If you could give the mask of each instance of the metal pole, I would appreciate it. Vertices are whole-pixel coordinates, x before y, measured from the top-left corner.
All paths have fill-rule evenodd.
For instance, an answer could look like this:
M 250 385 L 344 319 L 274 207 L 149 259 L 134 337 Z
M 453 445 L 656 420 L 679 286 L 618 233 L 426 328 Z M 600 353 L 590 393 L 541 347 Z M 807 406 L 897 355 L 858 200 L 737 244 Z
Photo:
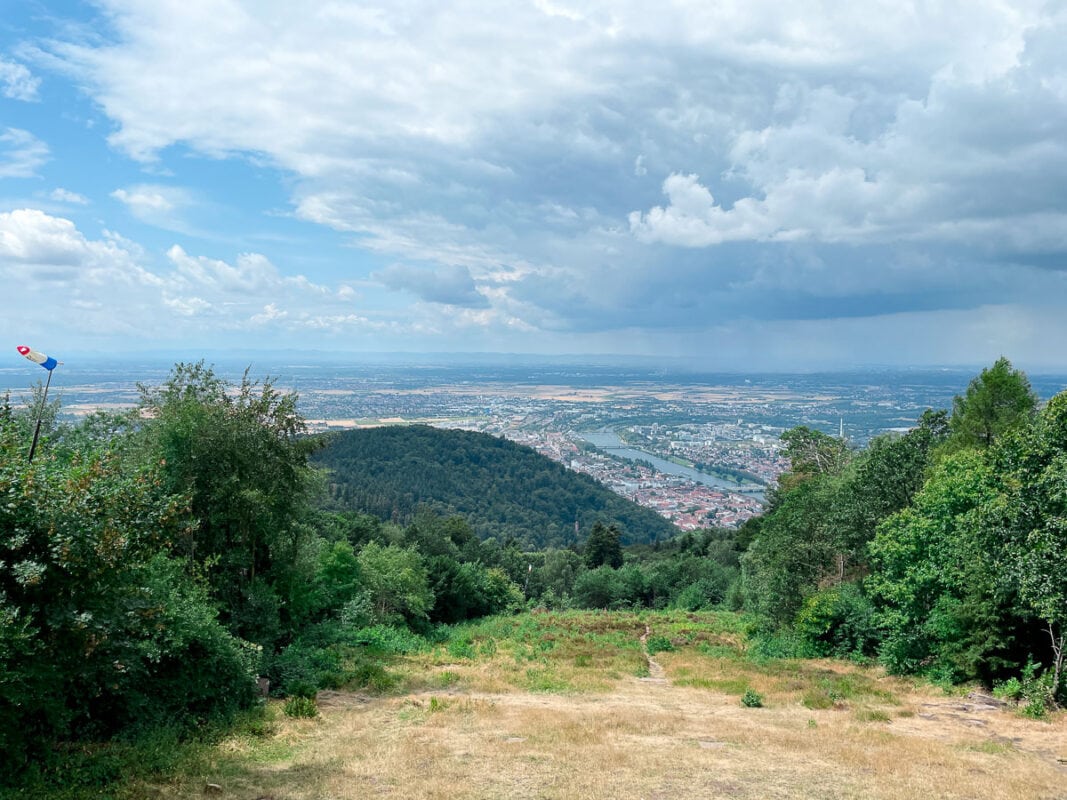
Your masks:
M 32 462 L 38 442 L 42 421 L 44 409 L 46 404 L 48 391 L 53 371 L 48 369 L 48 376 L 41 402 L 39 406 L 34 434 L 29 454 L 28 461 Z

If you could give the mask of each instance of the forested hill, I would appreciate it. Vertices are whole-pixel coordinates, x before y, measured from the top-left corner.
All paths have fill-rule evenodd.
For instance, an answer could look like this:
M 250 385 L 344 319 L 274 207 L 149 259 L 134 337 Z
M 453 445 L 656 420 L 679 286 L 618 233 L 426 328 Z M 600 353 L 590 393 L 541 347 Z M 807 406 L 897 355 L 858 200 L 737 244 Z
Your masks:
M 486 434 L 416 425 L 348 431 L 331 438 L 329 445 L 315 456 L 316 463 L 330 469 L 331 498 L 336 507 L 360 511 L 403 522 L 411 518 L 419 507 L 430 507 L 445 513 L 462 513 L 480 537 L 515 538 L 525 547 L 565 546 L 574 542 L 574 522 L 579 521 L 579 540 L 583 540 L 596 520 L 618 525 L 624 543 L 640 543 L 670 538 L 678 529 L 657 514 L 619 496 L 587 476 L 570 470 L 527 447 Z

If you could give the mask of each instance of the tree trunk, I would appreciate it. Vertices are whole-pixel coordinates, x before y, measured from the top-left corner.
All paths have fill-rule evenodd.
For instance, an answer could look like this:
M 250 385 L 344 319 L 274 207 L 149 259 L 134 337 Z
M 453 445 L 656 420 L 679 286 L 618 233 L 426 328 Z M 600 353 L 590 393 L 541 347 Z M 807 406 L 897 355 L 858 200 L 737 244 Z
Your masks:
M 1054 659 L 1053 661 L 1052 699 L 1055 704 L 1061 681 L 1064 661 L 1064 647 L 1067 636 L 1063 633 L 1057 638 L 1052 622 L 1048 622 L 1048 631 L 1051 641 Z

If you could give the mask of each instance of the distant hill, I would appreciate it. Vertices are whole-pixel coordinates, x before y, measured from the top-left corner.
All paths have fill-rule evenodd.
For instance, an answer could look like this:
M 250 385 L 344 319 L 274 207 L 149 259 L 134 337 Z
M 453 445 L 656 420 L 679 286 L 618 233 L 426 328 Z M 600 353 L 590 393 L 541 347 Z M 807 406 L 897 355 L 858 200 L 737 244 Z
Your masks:
M 329 445 L 313 457 L 318 465 L 331 469 L 331 496 L 334 507 L 364 512 L 405 523 L 419 507 L 429 507 L 445 513 L 463 514 L 481 538 L 496 537 L 502 541 L 511 535 L 528 547 L 564 546 L 575 542 L 574 523 L 578 521 L 581 541 L 596 520 L 617 524 L 625 544 L 662 540 L 677 534 L 677 529 L 664 518 L 616 494 L 588 476 L 570 470 L 527 447 L 486 434 L 416 425 L 348 431 L 331 437 Z

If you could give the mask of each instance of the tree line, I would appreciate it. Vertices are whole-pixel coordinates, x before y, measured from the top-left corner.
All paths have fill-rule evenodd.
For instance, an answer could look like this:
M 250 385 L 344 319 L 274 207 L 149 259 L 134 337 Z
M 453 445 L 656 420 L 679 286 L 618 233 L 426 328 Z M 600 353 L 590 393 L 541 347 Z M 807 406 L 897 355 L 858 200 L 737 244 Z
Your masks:
M 878 436 L 864 451 L 854 452 L 841 440 L 801 426 L 783 435 L 792 467 L 780 480 L 766 513 L 747 524 L 741 535 L 752 540 L 741 560 L 744 605 L 759 617 L 763 632 L 800 655 L 833 655 L 877 659 L 893 673 L 921 674 L 953 684 L 975 679 L 1022 700 L 1034 715 L 1064 700 L 1064 639 L 1067 628 L 1067 391 L 1041 407 L 1025 375 L 1002 358 L 975 378 L 948 411 L 927 411 L 908 434 Z

